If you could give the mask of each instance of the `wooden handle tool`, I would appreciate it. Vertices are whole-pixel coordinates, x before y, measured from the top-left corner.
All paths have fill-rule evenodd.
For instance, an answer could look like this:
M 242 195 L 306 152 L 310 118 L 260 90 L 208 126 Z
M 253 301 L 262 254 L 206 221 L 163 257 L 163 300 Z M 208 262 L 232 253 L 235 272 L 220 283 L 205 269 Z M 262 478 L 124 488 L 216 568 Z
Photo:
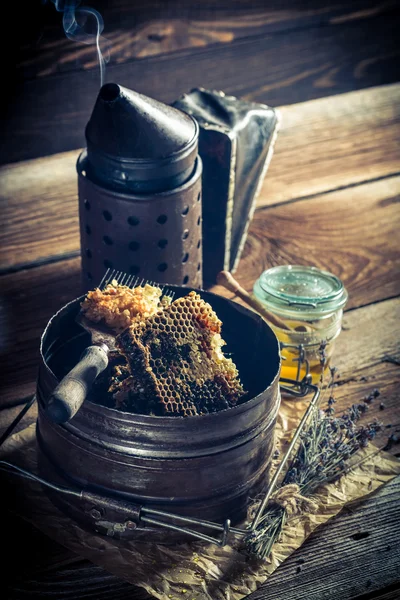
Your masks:
M 236 295 L 268 321 L 274 325 L 282 329 L 291 331 L 291 328 L 280 318 L 267 310 L 262 303 L 252 296 L 243 288 L 240 285 L 234 278 L 230 272 L 226 271 L 220 271 L 217 276 L 217 283 L 221 285 Z
M 75 320 L 78 324 L 90 334 L 92 345 L 86 348 L 76 366 L 62 379 L 53 392 L 46 406 L 46 413 L 53 422 L 60 423 L 66 423 L 78 412 L 98 375 L 105 370 L 108 365 L 108 353 L 116 350 L 115 341 L 116 332 L 111 329 L 104 324 L 90 321 L 81 309 Z M 110 283 L 127 287 L 131 289 L 147 285 L 147 281 L 143 280 L 139 283 L 139 278 L 119 271 L 108 269 L 99 285 L 99 290 L 105 290 Z M 161 293 L 172 301 L 174 293 L 162 286 Z
M 104 345 L 100 346 L 90 346 L 85 350 L 76 366 L 62 379 L 53 392 L 46 407 L 46 413 L 53 422 L 58 423 L 64 423 L 70 420 L 78 411 L 82 405 L 96 378 L 108 366 L 108 347 Z

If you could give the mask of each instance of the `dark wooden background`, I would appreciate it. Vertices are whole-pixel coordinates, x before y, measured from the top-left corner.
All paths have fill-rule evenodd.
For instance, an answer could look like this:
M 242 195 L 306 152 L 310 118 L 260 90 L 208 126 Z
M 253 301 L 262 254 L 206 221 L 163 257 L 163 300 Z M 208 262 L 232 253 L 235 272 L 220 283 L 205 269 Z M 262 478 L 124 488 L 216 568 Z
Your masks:
M 283 124 L 237 276 L 247 290 L 263 268 L 292 261 L 306 261 L 339 274 L 350 291 L 349 310 L 340 340 L 341 378 L 337 394 L 341 410 L 378 386 L 394 427 L 400 416 L 398 335 L 397 331 L 399 283 L 395 261 L 398 255 L 399 125 L 399 91 L 394 86 L 366 89 L 398 81 L 400 58 L 399 36 L 400 4 L 395 0 L 152 0 L 83 0 L 102 14 L 105 23 L 103 48 L 111 50 L 105 81 L 114 81 L 168 102 L 195 86 L 209 87 L 275 106 L 302 104 L 282 108 Z M 7 226 L 0 229 L 2 302 L 0 306 L 1 339 L 7 350 L 3 357 L 2 415 L 9 422 L 36 387 L 38 340 L 48 317 L 77 294 L 79 286 L 79 244 L 75 178 L 72 169 L 78 152 L 13 165 L 9 163 L 75 149 L 84 145 L 84 129 L 100 85 L 95 48 L 65 38 L 61 17 L 50 0 L 16 0 L 2 11 L 2 65 L 0 162 L 2 219 Z M 363 511 L 351 507 L 327 528 L 322 528 L 279 569 L 255 598 L 294 599 L 312 589 L 322 598 L 399 599 L 399 580 L 395 573 L 400 557 L 397 528 L 399 483 L 394 482 L 363 503 Z M 51 541 L 25 521 L 2 514 L 1 536 L 4 542 L 0 571 L 0 589 L 11 599 L 136 599 L 149 597 Z M 308 566 L 298 573 L 299 556 Z
M 89 0 L 85 3 L 101 13 L 104 23 L 102 48 L 110 53 L 105 80 L 117 82 L 169 103 L 195 86 L 222 89 L 226 92 L 272 105 L 283 105 L 397 81 L 399 73 L 400 51 L 398 40 L 400 20 L 400 3 L 395 0 L 223 0 Z M 1 132 L 0 163 L 8 163 L 84 146 L 84 130 L 99 87 L 99 77 L 95 47 L 68 40 L 63 31 L 61 15 L 50 0 L 23 0 L 9 4 L 2 21 L 2 53 L 5 74 L 1 94 Z

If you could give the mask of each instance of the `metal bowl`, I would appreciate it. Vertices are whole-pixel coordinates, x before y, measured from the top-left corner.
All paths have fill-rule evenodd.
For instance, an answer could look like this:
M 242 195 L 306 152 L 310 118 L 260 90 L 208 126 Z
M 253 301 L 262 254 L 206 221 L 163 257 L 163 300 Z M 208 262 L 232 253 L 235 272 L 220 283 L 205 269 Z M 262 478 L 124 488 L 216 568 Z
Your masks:
M 208 292 L 196 290 L 212 306 L 223 323 L 223 337 L 227 343 L 225 352 L 230 353 L 237 366 L 245 389 L 249 392 L 245 401 L 232 408 L 208 415 L 189 417 L 161 417 L 126 413 L 99 405 L 87 400 L 73 419 L 64 425 L 52 423 L 45 414 L 46 402 L 58 382 L 74 365 L 89 342 L 88 335 L 74 322 L 83 298 L 78 298 L 64 307 L 49 321 L 41 340 L 41 360 L 37 388 L 39 411 L 37 431 L 41 475 L 64 485 L 154 508 L 221 523 L 229 517 L 235 524 L 243 519 L 250 499 L 266 486 L 273 448 L 275 423 L 280 403 L 279 385 L 280 357 L 278 341 L 272 329 L 255 313 L 227 299 Z M 96 511 L 89 499 L 55 493 L 50 496 L 60 508 L 85 527 L 107 535 L 111 524 L 126 518 L 111 506 Z M 135 539 L 165 541 L 165 532 L 138 526 L 134 532 Z M 171 286 L 179 297 L 188 294 L 192 288 Z M 127 535 L 122 528 L 120 538 Z

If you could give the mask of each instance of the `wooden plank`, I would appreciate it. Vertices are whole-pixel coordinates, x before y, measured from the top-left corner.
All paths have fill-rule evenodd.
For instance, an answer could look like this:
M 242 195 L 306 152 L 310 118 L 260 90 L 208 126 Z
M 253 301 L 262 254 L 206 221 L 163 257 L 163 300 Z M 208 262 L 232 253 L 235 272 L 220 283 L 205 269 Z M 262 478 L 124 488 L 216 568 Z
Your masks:
M 96 600 L 146 600 L 151 597 L 143 591 L 108 573 L 101 568 L 78 556 L 49 538 L 30 523 L 13 513 L 4 514 L 3 539 L 7 541 L 7 553 L 4 553 L 2 561 L 2 584 L 3 596 L 8 600 L 43 599 L 58 600 L 62 598 L 76 599 L 81 598 Z M 22 545 L 20 539 L 25 540 Z
M 115 81 L 166 102 L 171 102 L 194 86 L 223 89 L 225 92 L 274 105 L 289 104 L 397 81 L 397 67 L 400 50 L 396 42 L 400 18 L 400 12 L 396 9 L 387 14 L 373 15 L 359 21 L 356 17 L 309 29 L 298 28 L 290 32 L 289 43 L 283 39 L 284 32 L 241 39 L 223 45 L 201 47 L 109 66 L 106 75 L 108 81 Z M 0 159 L 2 163 L 63 151 L 81 146 L 84 142 L 84 128 L 91 112 L 98 89 L 100 79 L 96 68 L 87 72 L 79 71 L 57 75 L 57 82 L 51 76 L 22 81 L 7 94 L 7 108 L 2 115 L 3 149 Z
M 3 567 L 2 590 L 8 600 L 41 600 L 45 598 L 52 600 L 68 599 L 73 600 L 83 599 L 88 600 L 148 600 L 152 598 L 142 589 L 136 587 L 112 575 L 103 569 L 74 554 L 49 538 L 30 524 L 14 514 L 6 513 L 2 539 L 7 540 L 7 551 L 3 559 Z M 24 543 L 19 543 L 22 538 Z M 14 567 L 18 564 L 18 570 Z
M 400 367 L 383 361 L 367 368 L 362 368 L 361 359 L 355 369 L 349 376 L 340 371 L 332 391 L 333 395 L 336 400 L 335 408 L 336 414 L 340 415 L 352 405 L 361 403 L 377 389 L 380 395 L 369 403 L 367 412 L 360 421 L 360 425 L 370 423 L 377 419 L 382 425 L 382 430 L 378 433 L 374 442 L 379 448 L 383 448 L 387 445 L 389 436 L 394 435 L 400 437 Z M 338 348 L 333 360 L 333 364 L 347 361 L 349 355 L 344 353 L 346 349 L 346 341 L 339 340 Z M 389 451 L 397 457 L 400 453 L 400 444 L 394 444 Z M 322 408 L 326 409 L 327 394 L 325 394 Z M 368 309 L 357 309 L 363 311 Z M 357 357 L 357 349 L 355 352 Z
M 400 172 L 400 85 L 394 84 L 320 99 L 281 108 L 281 124 L 272 161 L 259 198 L 258 206 L 273 205 L 378 178 Z
M 396 366 L 400 366 L 400 346 L 398 342 L 398 330 L 400 311 L 400 299 L 396 298 L 365 307 L 365 313 L 358 310 L 353 310 L 346 313 L 343 320 L 344 329 L 341 333 L 336 356 L 336 364 L 343 379 L 347 380 L 356 375 L 364 368 L 372 367 L 380 363 Z
M 236 0 L 222 5 L 218 1 L 194 4 L 179 0 L 164 3 L 157 0 L 127 4 L 119 1 L 111 3 L 95 2 L 96 8 L 101 14 L 105 26 L 101 45 L 104 52 L 108 50 L 110 54 L 110 65 L 125 62 L 130 59 L 159 55 L 186 49 L 228 43 L 241 38 L 257 35 L 288 31 L 301 27 L 313 27 L 353 20 L 361 21 L 386 12 L 395 6 L 394 0 L 388 0 L 383 3 L 376 0 L 360 0 L 331 2 L 322 6 L 318 0 L 269 2 L 265 7 L 265 1 Z M 26 22 L 29 26 L 18 58 L 16 72 L 26 78 L 41 77 L 56 73 L 94 68 L 97 63 L 97 53 L 94 44 L 88 46 L 78 41 L 67 39 L 61 28 L 62 14 L 56 12 L 51 2 L 30 8 L 32 13 Z
M 248 600 L 319 600 L 322 598 L 348 600 L 378 591 L 375 597 L 380 598 L 378 590 L 392 586 L 400 589 L 400 548 L 395 524 L 400 518 L 400 505 L 398 501 L 400 490 L 400 476 L 363 502 L 344 510 L 326 526 L 319 529 L 269 578 L 268 582 L 255 593 L 248 596 Z M 361 540 L 356 534 L 363 534 Z M 299 565 L 300 557 L 303 562 Z
M 367 179 L 381 178 L 399 170 L 399 130 L 400 84 L 359 91 L 282 108 L 283 121 L 271 166 L 258 202 L 260 207 L 281 203 L 361 182 Z M 79 251 L 77 192 L 75 165 L 79 150 L 4 166 L 0 168 L 0 192 L 5 226 L 0 230 L 0 244 L 2 248 L 1 269 L 13 269 L 23 264 Z M 29 215 L 29 236 L 23 224 L 28 222 L 25 215 Z
M 308 199 L 256 211 L 236 276 L 243 286 L 250 290 L 254 282 L 264 269 L 280 264 L 298 264 L 313 265 L 332 272 L 342 279 L 349 292 L 348 308 L 357 307 L 398 295 L 400 291 L 398 237 L 400 213 L 398 208 L 400 177 L 394 177 L 371 183 L 357 186 Z
M 0 327 L 8 333 L 3 340 L 2 355 L 2 369 L 6 375 L 2 380 L 1 402 L 6 404 L 34 393 L 38 361 L 38 353 L 40 336 L 48 319 L 66 303 L 79 295 L 80 284 L 79 259 L 72 259 L 2 277 L 3 301 L 3 310 L 0 316 Z M 336 353 L 338 369 L 341 375 L 341 381 L 351 381 L 355 378 L 370 377 L 370 368 L 385 364 L 391 367 L 400 359 L 398 345 L 397 327 L 400 301 L 393 299 L 346 313 L 345 328 L 338 340 Z M 390 421 L 390 401 L 385 417 Z M 388 383 L 398 384 L 393 373 L 393 379 L 389 379 Z M 380 383 L 385 376 L 379 371 Z M 379 387 L 371 379 L 371 387 Z M 386 394 L 391 396 L 393 392 L 391 387 Z M 383 416 L 376 406 L 378 417 Z M 341 405 L 345 408 L 345 402 Z
M 3 268 L 10 268 L 43 259 L 52 256 L 62 256 L 67 253 L 79 253 L 79 224 L 77 190 L 77 178 L 75 166 L 79 152 L 75 151 L 31 161 L 8 165 L 0 169 L 0 189 L 3 221 L 4 225 L 0 233 L 2 253 L 1 264 Z
M 73 259 L 2 277 L 2 309 L 0 317 L 1 329 L 3 333 L 0 362 L 3 375 L 1 383 L 1 402 L 8 403 L 16 399 L 27 397 L 34 393 L 37 373 L 40 337 L 49 318 L 67 302 L 80 295 L 80 259 Z
M 8 408 L 2 408 L 0 405 L 0 437 L 6 432 L 8 428 L 20 414 L 25 405 L 19 404 L 16 406 Z M 12 432 L 8 432 L 7 436 L 21 431 L 36 421 L 38 411 L 36 401 L 28 410 L 17 424 L 12 428 Z

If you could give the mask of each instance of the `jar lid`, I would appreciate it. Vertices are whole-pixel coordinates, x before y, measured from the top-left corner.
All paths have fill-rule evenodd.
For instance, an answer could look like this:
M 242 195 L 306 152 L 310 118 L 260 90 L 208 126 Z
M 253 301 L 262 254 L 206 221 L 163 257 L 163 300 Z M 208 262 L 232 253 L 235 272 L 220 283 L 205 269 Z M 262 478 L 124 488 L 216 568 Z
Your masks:
M 290 265 L 285 265 L 272 268 L 263 272 L 254 285 L 254 292 L 257 297 L 271 308 L 287 314 L 294 313 L 304 313 L 314 318 L 331 313 L 344 307 L 348 298 L 348 294 L 341 280 L 333 274 L 314 267 Z

